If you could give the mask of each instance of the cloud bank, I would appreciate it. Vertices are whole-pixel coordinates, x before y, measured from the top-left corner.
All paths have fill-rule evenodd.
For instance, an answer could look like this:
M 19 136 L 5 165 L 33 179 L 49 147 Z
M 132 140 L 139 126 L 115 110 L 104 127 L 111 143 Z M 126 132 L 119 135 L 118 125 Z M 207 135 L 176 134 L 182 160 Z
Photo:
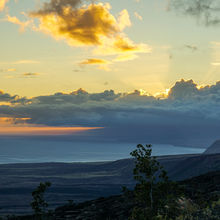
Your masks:
M 0 107 L 0 116 L 4 117 L 25 118 L 30 118 L 26 122 L 30 124 L 43 124 L 49 126 L 71 126 L 104 127 L 104 129 L 97 131 L 93 131 L 97 140 L 104 138 L 117 141 L 128 141 L 152 143 L 166 143 L 175 144 L 205 146 L 214 140 L 220 137 L 219 131 L 220 129 L 220 81 L 213 85 L 199 88 L 192 80 L 180 80 L 171 88 L 167 97 L 162 99 L 148 95 L 142 95 L 141 91 L 136 90 L 132 93 L 116 93 L 112 90 L 107 90 L 100 93 L 89 93 L 81 88 L 68 94 L 62 93 L 56 93 L 52 95 L 34 97 L 30 99 L 10 95 L 2 92 L 0 96 L 0 100 L 11 104 L 2 104 Z

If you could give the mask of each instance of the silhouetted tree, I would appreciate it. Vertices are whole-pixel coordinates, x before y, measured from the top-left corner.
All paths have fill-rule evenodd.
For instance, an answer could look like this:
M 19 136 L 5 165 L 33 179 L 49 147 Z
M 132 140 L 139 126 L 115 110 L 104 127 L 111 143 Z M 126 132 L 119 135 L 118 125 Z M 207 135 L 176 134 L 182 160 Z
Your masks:
M 36 216 L 40 216 L 45 214 L 46 212 L 46 208 L 48 207 L 48 203 L 45 201 L 44 196 L 45 193 L 47 189 L 48 188 L 52 185 L 51 184 L 50 182 L 46 182 L 44 183 L 40 183 L 38 187 L 32 192 L 33 201 L 31 202 L 31 206 L 34 211 Z
M 130 219 L 135 220 L 166 219 L 175 219 L 175 216 L 178 216 L 179 212 L 178 199 L 180 196 L 180 192 L 176 184 L 168 179 L 167 173 L 156 159 L 156 157 L 151 156 L 152 152 L 152 146 L 150 145 L 142 146 L 144 145 L 139 144 L 135 150 L 130 153 L 135 159 L 135 167 L 133 171 L 134 178 L 137 182 L 134 191 L 134 207 Z

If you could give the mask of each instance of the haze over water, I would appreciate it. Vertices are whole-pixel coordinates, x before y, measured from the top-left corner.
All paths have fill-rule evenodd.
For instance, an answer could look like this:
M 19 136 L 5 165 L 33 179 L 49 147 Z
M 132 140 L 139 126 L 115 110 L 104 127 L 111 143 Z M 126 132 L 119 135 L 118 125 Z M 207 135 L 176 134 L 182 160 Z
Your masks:
M 9 163 L 28 163 L 51 162 L 86 162 L 107 161 L 116 160 L 130 157 L 129 153 L 136 147 L 135 143 L 94 142 L 66 141 L 59 141 L 45 140 L 31 139 L 27 140 L 19 138 L 16 139 L 2 138 L 0 140 L 0 164 Z M 201 153 L 205 150 L 202 148 L 196 148 L 184 147 L 169 145 L 162 145 L 155 144 L 153 147 L 153 155 L 167 155 L 186 154 L 190 154 Z

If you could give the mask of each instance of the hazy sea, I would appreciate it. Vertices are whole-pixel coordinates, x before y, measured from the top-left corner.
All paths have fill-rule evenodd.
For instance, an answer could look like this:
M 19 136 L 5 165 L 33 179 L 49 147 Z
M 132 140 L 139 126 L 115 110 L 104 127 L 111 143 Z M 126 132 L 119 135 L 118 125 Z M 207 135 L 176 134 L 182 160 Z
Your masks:
M 57 141 L 48 140 L 28 139 L 28 140 L 17 138 L 10 139 L 6 138 L 0 138 L 0 164 L 9 163 L 28 163 L 51 162 L 87 162 L 104 161 L 108 161 L 126 158 L 130 157 L 129 153 L 136 148 L 136 144 L 132 143 L 93 142 Z M 160 155 L 192 154 L 197 153 L 201 153 L 206 149 L 202 148 L 197 148 L 187 147 L 168 145 L 162 145 L 154 144 L 153 147 L 153 155 L 159 156 Z

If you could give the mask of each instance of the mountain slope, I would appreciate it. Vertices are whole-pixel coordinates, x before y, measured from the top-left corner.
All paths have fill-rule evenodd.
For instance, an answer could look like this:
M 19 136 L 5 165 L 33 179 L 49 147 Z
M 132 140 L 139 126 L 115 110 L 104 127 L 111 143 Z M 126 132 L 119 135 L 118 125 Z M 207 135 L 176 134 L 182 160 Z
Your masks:
M 88 200 L 95 199 L 102 196 L 109 196 L 119 194 L 123 185 L 131 188 L 135 184 L 132 173 L 134 162 L 132 159 L 126 159 L 111 162 L 87 163 L 53 163 L 31 164 L 10 164 L 0 165 L 0 214 L 21 213 L 19 214 L 30 212 L 31 192 L 40 184 L 38 183 L 47 181 L 52 182 L 52 186 L 48 191 L 48 196 L 47 200 L 52 208 L 66 204 L 68 200 L 72 200 L 75 202 L 82 202 Z M 205 155 L 182 155 L 158 157 L 158 159 L 168 172 L 171 179 L 176 180 L 181 180 L 203 174 L 208 172 L 220 170 L 220 154 L 210 154 Z
M 220 140 L 216 140 L 204 153 L 205 154 L 220 154 Z

